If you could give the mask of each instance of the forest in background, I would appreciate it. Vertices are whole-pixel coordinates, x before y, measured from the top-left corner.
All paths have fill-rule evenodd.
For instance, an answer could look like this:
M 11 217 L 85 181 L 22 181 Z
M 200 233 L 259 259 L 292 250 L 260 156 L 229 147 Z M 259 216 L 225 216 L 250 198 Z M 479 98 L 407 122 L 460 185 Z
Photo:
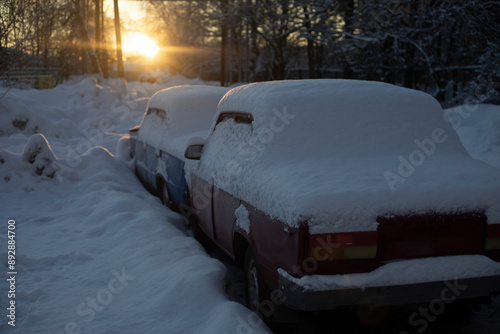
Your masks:
M 143 0 L 141 5 L 147 14 L 139 29 L 156 40 L 162 50 L 157 57 L 158 65 L 171 73 L 220 81 L 223 86 L 239 82 L 307 78 L 346 78 L 384 81 L 426 91 L 442 101 L 457 99 L 472 90 L 476 96 L 498 97 L 500 77 L 500 1 L 470 0 L 449 1 L 445 0 L 240 0 Z M 0 75 L 26 67 L 59 68 L 65 76 L 93 73 L 107 74 L 108 70 L 116 61 L 115 29 L 113 18 L 113 2 L 100 0 L 1 0 L 0 5 Z

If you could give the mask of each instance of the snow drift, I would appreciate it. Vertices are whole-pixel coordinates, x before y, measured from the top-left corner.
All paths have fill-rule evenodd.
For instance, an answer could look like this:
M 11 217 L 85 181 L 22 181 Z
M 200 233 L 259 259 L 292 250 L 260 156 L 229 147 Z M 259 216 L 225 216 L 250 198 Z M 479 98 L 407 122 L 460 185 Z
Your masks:
M 226 268 L 222 263 L 208 256 L 204 250 L 186 231 L 183 217 L 167 209 L 140 184 L 130 167 L 127 132 L 129 128 L 139 123 L 144 113 L 146 93 L 168 87 L 129 83 L 126 92 L 119 88 L 124 82 L 79 78 L 47 91 L 11 89 L 0 102 L 10 110 L 0 124 L 3 136 L 0 143 L 0 213 L 3 218 L 15 220 L 17 250 L 16 327 L 11 327 L 5 320 L 0 322 L 0 332 L 30 333 L 232 333 L 251 330 L 255 333 L 269 332 L 253 313 L 240 304 L 229 300 L 225 292 Z M 3 271 L 7 272 L 6 227 L 0 231 L 0 254 Z M 11 126 L 18 110 L 28 121 L 24 130 Z M 5 280 L 0 285 L 0 295 L 7 296 L 8 286 Z
M 463 144 L 472 157 L 486 162 L 500 169 L 500 106 L 484 104 L 485 105 L 465 105 L 447 109 L 445 111 L 447 119 L 453 126 L 457 132 Z

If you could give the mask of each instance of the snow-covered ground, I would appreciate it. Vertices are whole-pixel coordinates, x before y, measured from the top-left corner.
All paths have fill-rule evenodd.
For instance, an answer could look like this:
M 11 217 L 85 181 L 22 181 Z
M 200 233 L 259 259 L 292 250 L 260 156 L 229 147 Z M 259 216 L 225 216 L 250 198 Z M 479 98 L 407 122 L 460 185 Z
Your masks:
M 252 313 L 240 304 L 230 300 L 226 293 L 226 266 L 206 254 L 203 248 L 187 233 L 181 216 L 166 209 L 157 198 L 148 193 L 135 177 L 129 156 L 128 128 L 140 123 L 149 96 L 160 89 L 181 84 L 202 84 L 199 80 L 172 77 L 161 84 L 124 83 L 118 80 L 101 81 L 88 77 L 74 79 L 51 90 L 21 90 L 0 88 L 0 216 L 3 221 L 0 225 L 0 282 L 1 333 L 268 333 L 269 329 Z M 470 154 L 500 168 L 500 106 L 484 106 L 466 115 L 455 110 L 455 119 L 462 121 L 456 128 Z M 486 306 L 474 316 L 478 329 L 500 328 L 500 297 L 493 304 Z M 15 228 L 15 268 L 9 270 L 7 256 L 9 219 Z M 9 303 L 15 299 L 15 328 L 8 324 Z M 6 280 L 15 269 L 15 297 L 7 297 L 12 286 Z
M 226 266 L 207 255 L 203 248 L 187 233 L 182 216 L 168 210 L 140 184 L 132 171 L 129 156 L 128 128 L 140 123 L 149 96 L 160 89 L 179 84 L 197 84 L 202 82 L 174 77 L 161 85 L 130 83 L 112 80 L 98 84 L 95 78 L 77 78 L 50 90 L 33 90 L 1 89 L 0 110 L 0 211 L 3 220 L 0 231 L 1 282 L 0 287 L 2 317 L 0 323 L 0 333 L 250 333 L 270 332 L 253 313 L 239 303 L 230 301 L 226 293 Z M 15 268 L 7 268 L 8 220 L 15 229 Z M 15 300 L 15 327 L 11 326 L 7 308 Z M 8 284 L 6 280 L 15 269 L 15 285 Z M 16 296 L 7 297 L 14 285 Z

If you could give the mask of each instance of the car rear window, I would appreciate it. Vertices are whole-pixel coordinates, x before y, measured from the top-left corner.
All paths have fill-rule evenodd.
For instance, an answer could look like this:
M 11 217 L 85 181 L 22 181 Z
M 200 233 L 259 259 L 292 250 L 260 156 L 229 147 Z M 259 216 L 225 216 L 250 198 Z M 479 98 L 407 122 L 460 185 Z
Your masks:
M 147 115 L 151 115 L 154 114 L 158 116 L 159 118 L 164 119 L 166 118 L 166 111 L 158 108 L 151 108 L 147 110 Z
M 217 125 L 220 123 L 229 119 L 231 119 L 240 124 L 252 124 L 252 123 L 254 119 L 252 115 L 248 113 L 236 112 L 224 112 L 226 113 L 221 113 L 218 118 L 216 124 Z

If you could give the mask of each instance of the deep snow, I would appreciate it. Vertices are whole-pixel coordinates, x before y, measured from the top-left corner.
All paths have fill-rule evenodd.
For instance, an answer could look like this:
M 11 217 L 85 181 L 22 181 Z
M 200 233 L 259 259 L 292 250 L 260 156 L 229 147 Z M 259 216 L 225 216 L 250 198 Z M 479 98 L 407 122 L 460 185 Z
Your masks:
M 47 91 L 10 89 L 0 101 L 0 210 L 3 221 L 0 228 L 2 281 L 0 288 L 2 316 L 0 323 L 0 332 L 25 333 L 231 333 L 244 332 L 265 333 L 269 331 L 252 312 L 240 304 L 229 300 L 225 292 L 226 267 L 220 262 L 208 256 L 204 250 L 186 231 L 183 218 L 167 209 L 140 184 L 132 171 L 129 156 L 128 129 L 141 122 L 149 95 L 172 84 L 200 84 L 181 78 L 175 78 L 161 86 L 112 80 L 99 83 L 93 78 L 78 78 Z M 16 327 L 8 326 L 6 314 L 8 285 L 5 279 L 7 271 L 7 222 L 10 218 L 16 222 Z
M 500 108 L 498 105 L 478 104 L 469 104 L 446 109 L 447 120 L 453 125 L 465 147 L 472 157 L 486 162 L 496 167 L 500 168 Z

